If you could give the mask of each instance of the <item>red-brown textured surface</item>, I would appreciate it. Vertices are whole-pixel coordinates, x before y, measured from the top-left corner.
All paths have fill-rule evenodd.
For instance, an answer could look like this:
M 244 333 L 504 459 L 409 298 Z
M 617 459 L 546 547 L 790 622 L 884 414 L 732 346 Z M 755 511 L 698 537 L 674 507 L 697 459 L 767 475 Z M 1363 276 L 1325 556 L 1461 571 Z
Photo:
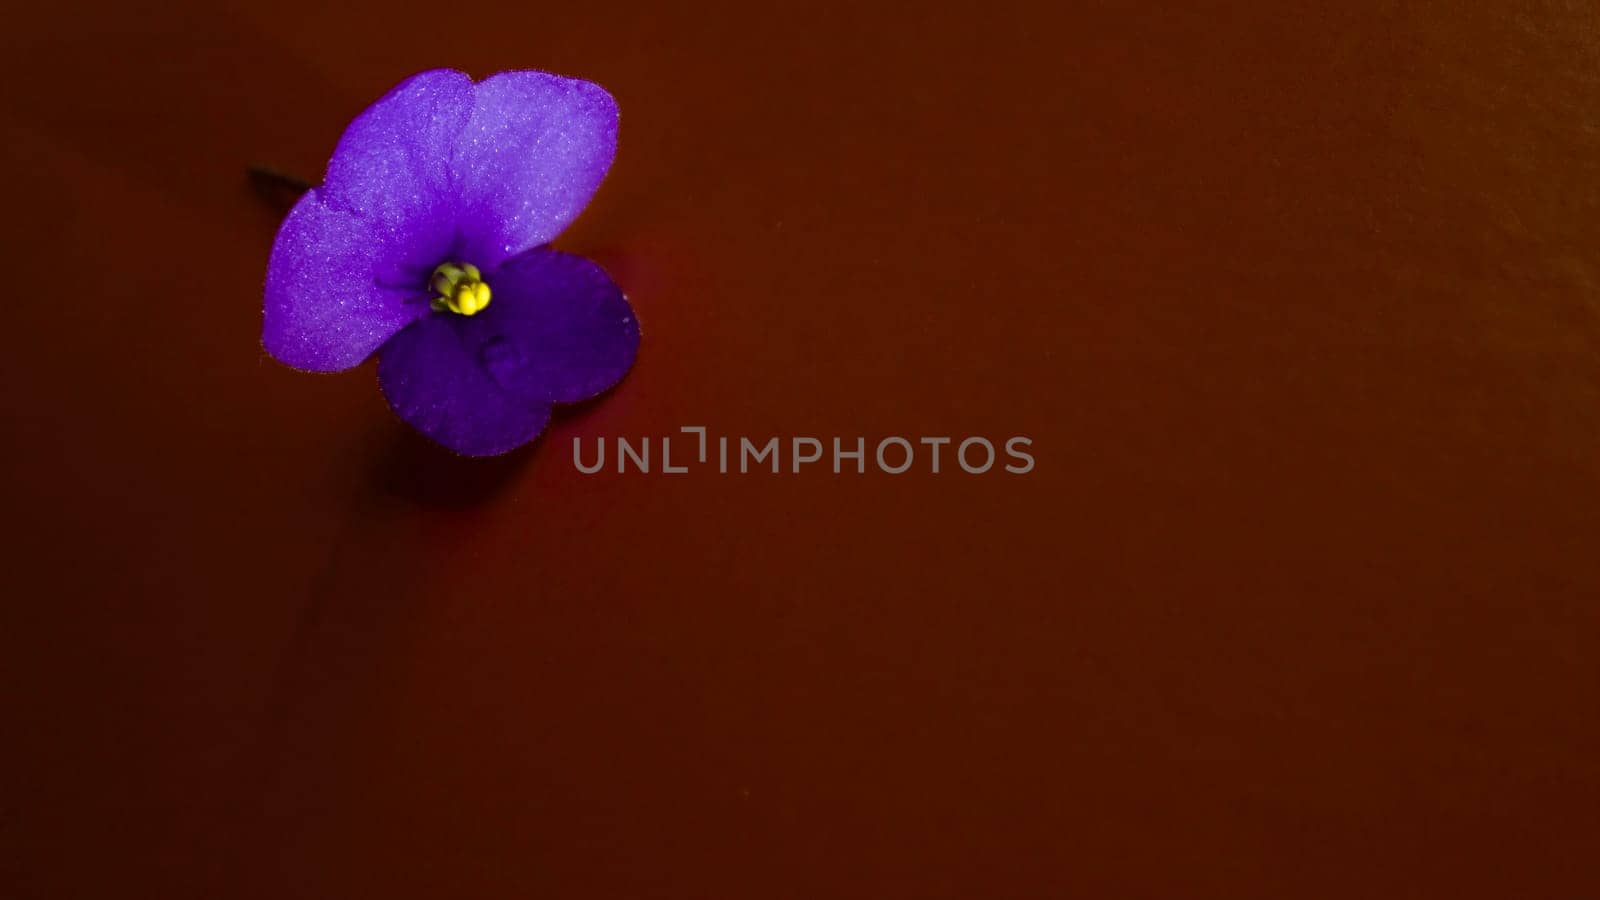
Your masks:
M 1600 895 L 1600 555 L 1600 15 L 1590 3 L 1212 1 L 1168 4 L 771 5 L 310 3 L 138 8 L 46 4 L 10 21 L 3 43 L 6 299 L 0 370 L 5 512 L 0 893 L 7 897 L 695 897 L 1575 897 Z M 558 422 L 532 452 L 479 464 L 438 453 L 390 418 L 369 369 L 319 378 L 282 369 L 258 350 L 259 288 L 276 219 L 241 174 L 255 160 L 316 176 L 347 119 L 405 74 L 433 66 L 551 68 L 605 83 L 624 109 L 613 177 L 560 246 L 599 259 L 629 291 L 646 330 L 640 363 L 616 393 Z M 579 476 L 569 458 L 573 436 L 660 435 L 696 423 L 728 435 L 1030 435 L 1039 463 L 1030 475 Z

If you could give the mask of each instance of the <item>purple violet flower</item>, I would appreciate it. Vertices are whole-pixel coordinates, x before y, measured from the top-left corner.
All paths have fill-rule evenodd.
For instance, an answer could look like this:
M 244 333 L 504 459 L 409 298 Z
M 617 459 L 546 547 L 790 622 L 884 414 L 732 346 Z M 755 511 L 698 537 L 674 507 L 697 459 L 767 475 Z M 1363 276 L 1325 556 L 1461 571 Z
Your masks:
M 307 192 L 288 214 L 275 239 L 266 279 L 262 343 L 269 354 L 288 366 L 316 373 L 352 369 L 377 352 L 379 386 L 397 416 L 447 448 L 472 457 L 500 454 L 533 440 L 545 426 L 552 404 L 582 401 L 614 386 L 632 366 L 640 336 L 637 320 L 620 289 L 593 262 L 545 246 L 581 211 L 604 177 L 614 157 L 618 109 L 606 90 L 592 83 L 534 71 L 503 72 L 476 83 L 460 72 L 437 69 L 408 78 L 351 121 L 331 157 L 323 184 Z

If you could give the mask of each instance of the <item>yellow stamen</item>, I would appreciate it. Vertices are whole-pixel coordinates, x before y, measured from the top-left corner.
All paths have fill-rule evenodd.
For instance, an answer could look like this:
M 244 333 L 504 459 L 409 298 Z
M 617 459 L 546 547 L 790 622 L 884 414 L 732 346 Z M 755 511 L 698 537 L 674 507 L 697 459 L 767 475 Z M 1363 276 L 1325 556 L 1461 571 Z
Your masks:
M 431 300 L 432 308 L 439 311 L 446 310 L 463 315 L 470 316 L 482 311 L 490 303 L 491 291 L 488 284 L 482 280 L 480 271 L 469 263 L 443 263 L 435 269 L 430 279 L 430 288 L 438 295 Z

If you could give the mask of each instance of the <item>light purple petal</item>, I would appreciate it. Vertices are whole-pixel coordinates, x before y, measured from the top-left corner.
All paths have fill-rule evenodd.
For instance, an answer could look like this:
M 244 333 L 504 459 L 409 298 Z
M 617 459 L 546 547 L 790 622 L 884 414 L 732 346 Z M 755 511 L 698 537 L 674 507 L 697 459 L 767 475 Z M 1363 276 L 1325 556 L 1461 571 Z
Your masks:
M 468 456 L 489 456 L 505 453 L 534 439 L 545 425 L 550 409 L 548 404 L 529 401 L 497 384 L 481 357 L 481 347 L 471 334 L 472 318 L 440 312 L 417 322 L 387 342 L 379 361 L 379 385 L 391 407 L 400 418 L 446 448 Z
M 518 71 L 500 73 L 474 85 L 472 116 L 456 138 L 451 170 L 458 207 L 462 257 L 487 270 L 519 252 L 551 241 L 581 211 L 603 179 L 614 157 L 617 131 L 617 106 L 609 94 L 595 83 L 540 72 Z
M 526 397 L 553 402 L 575 402 L 597 395 L 619 382 L 633 364 L 640 339 L 639 324 L 622 292 L 596 264 L 582 257 L 540 248 L 511 259 L 489 278 L 494 299 L 486 311 L 473 318 L 485 320 L 477 325 L 491 337 L 484 350 L 498 381 Z
M 327 203 L 358 214 L 370 220 L 379 232 L 391 237 L 402 236 L 424 222 L 453 235 L 453 228 L 438 228 L 440 223 L 454 226 L 456 206 L 450 169 L 451 150 L 472 115 L 474 85 L 467 75 L 453 70 L 433 70 L 406 79 L 356 117 L 346 129 L 330 160 L 322 189 Z M 448 245 L 435 249 L 439 256 L 449 249 Z
M 385 243 L 366 219 L 324 203 L 317 189 L 301 197 L 278 231 L 271 253 L 264 294 L 263 347 L 285 365 L 309 371 L 337 371 L 358 365 L 387 339 L 428 310 L 425 298 L 419 303 L 391 280 L 397 276 Z

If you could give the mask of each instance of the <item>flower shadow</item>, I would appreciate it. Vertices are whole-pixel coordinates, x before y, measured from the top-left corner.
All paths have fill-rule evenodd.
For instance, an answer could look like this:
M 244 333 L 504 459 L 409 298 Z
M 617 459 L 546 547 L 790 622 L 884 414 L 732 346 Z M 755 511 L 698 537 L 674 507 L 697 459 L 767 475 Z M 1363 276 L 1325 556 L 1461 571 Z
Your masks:
M 371 487 L 380 495 L 401 499 L 422 507 L 438 509 L 462 509 L 485 503 L 504 491 L 529 461 L 540 442 L 536 441 L 501 456 L 486 458 L 471 458 L 456 454 L 434 443 L 397 419 L 390 419 L 376 453 L 371 471 Z
M 376 494 L 435 509 L 465 509 L 489 501 L 504 490 L 537 453 L 549 452 L 550 432 L 557 423 L 582 424 L 615 388 L 581 401 L 555 405 L 545 430 L 532 442 L 498 457 L 465 457 L 440 446 L 394 417 L 386 421 L 370 473 L 370 485 Z

